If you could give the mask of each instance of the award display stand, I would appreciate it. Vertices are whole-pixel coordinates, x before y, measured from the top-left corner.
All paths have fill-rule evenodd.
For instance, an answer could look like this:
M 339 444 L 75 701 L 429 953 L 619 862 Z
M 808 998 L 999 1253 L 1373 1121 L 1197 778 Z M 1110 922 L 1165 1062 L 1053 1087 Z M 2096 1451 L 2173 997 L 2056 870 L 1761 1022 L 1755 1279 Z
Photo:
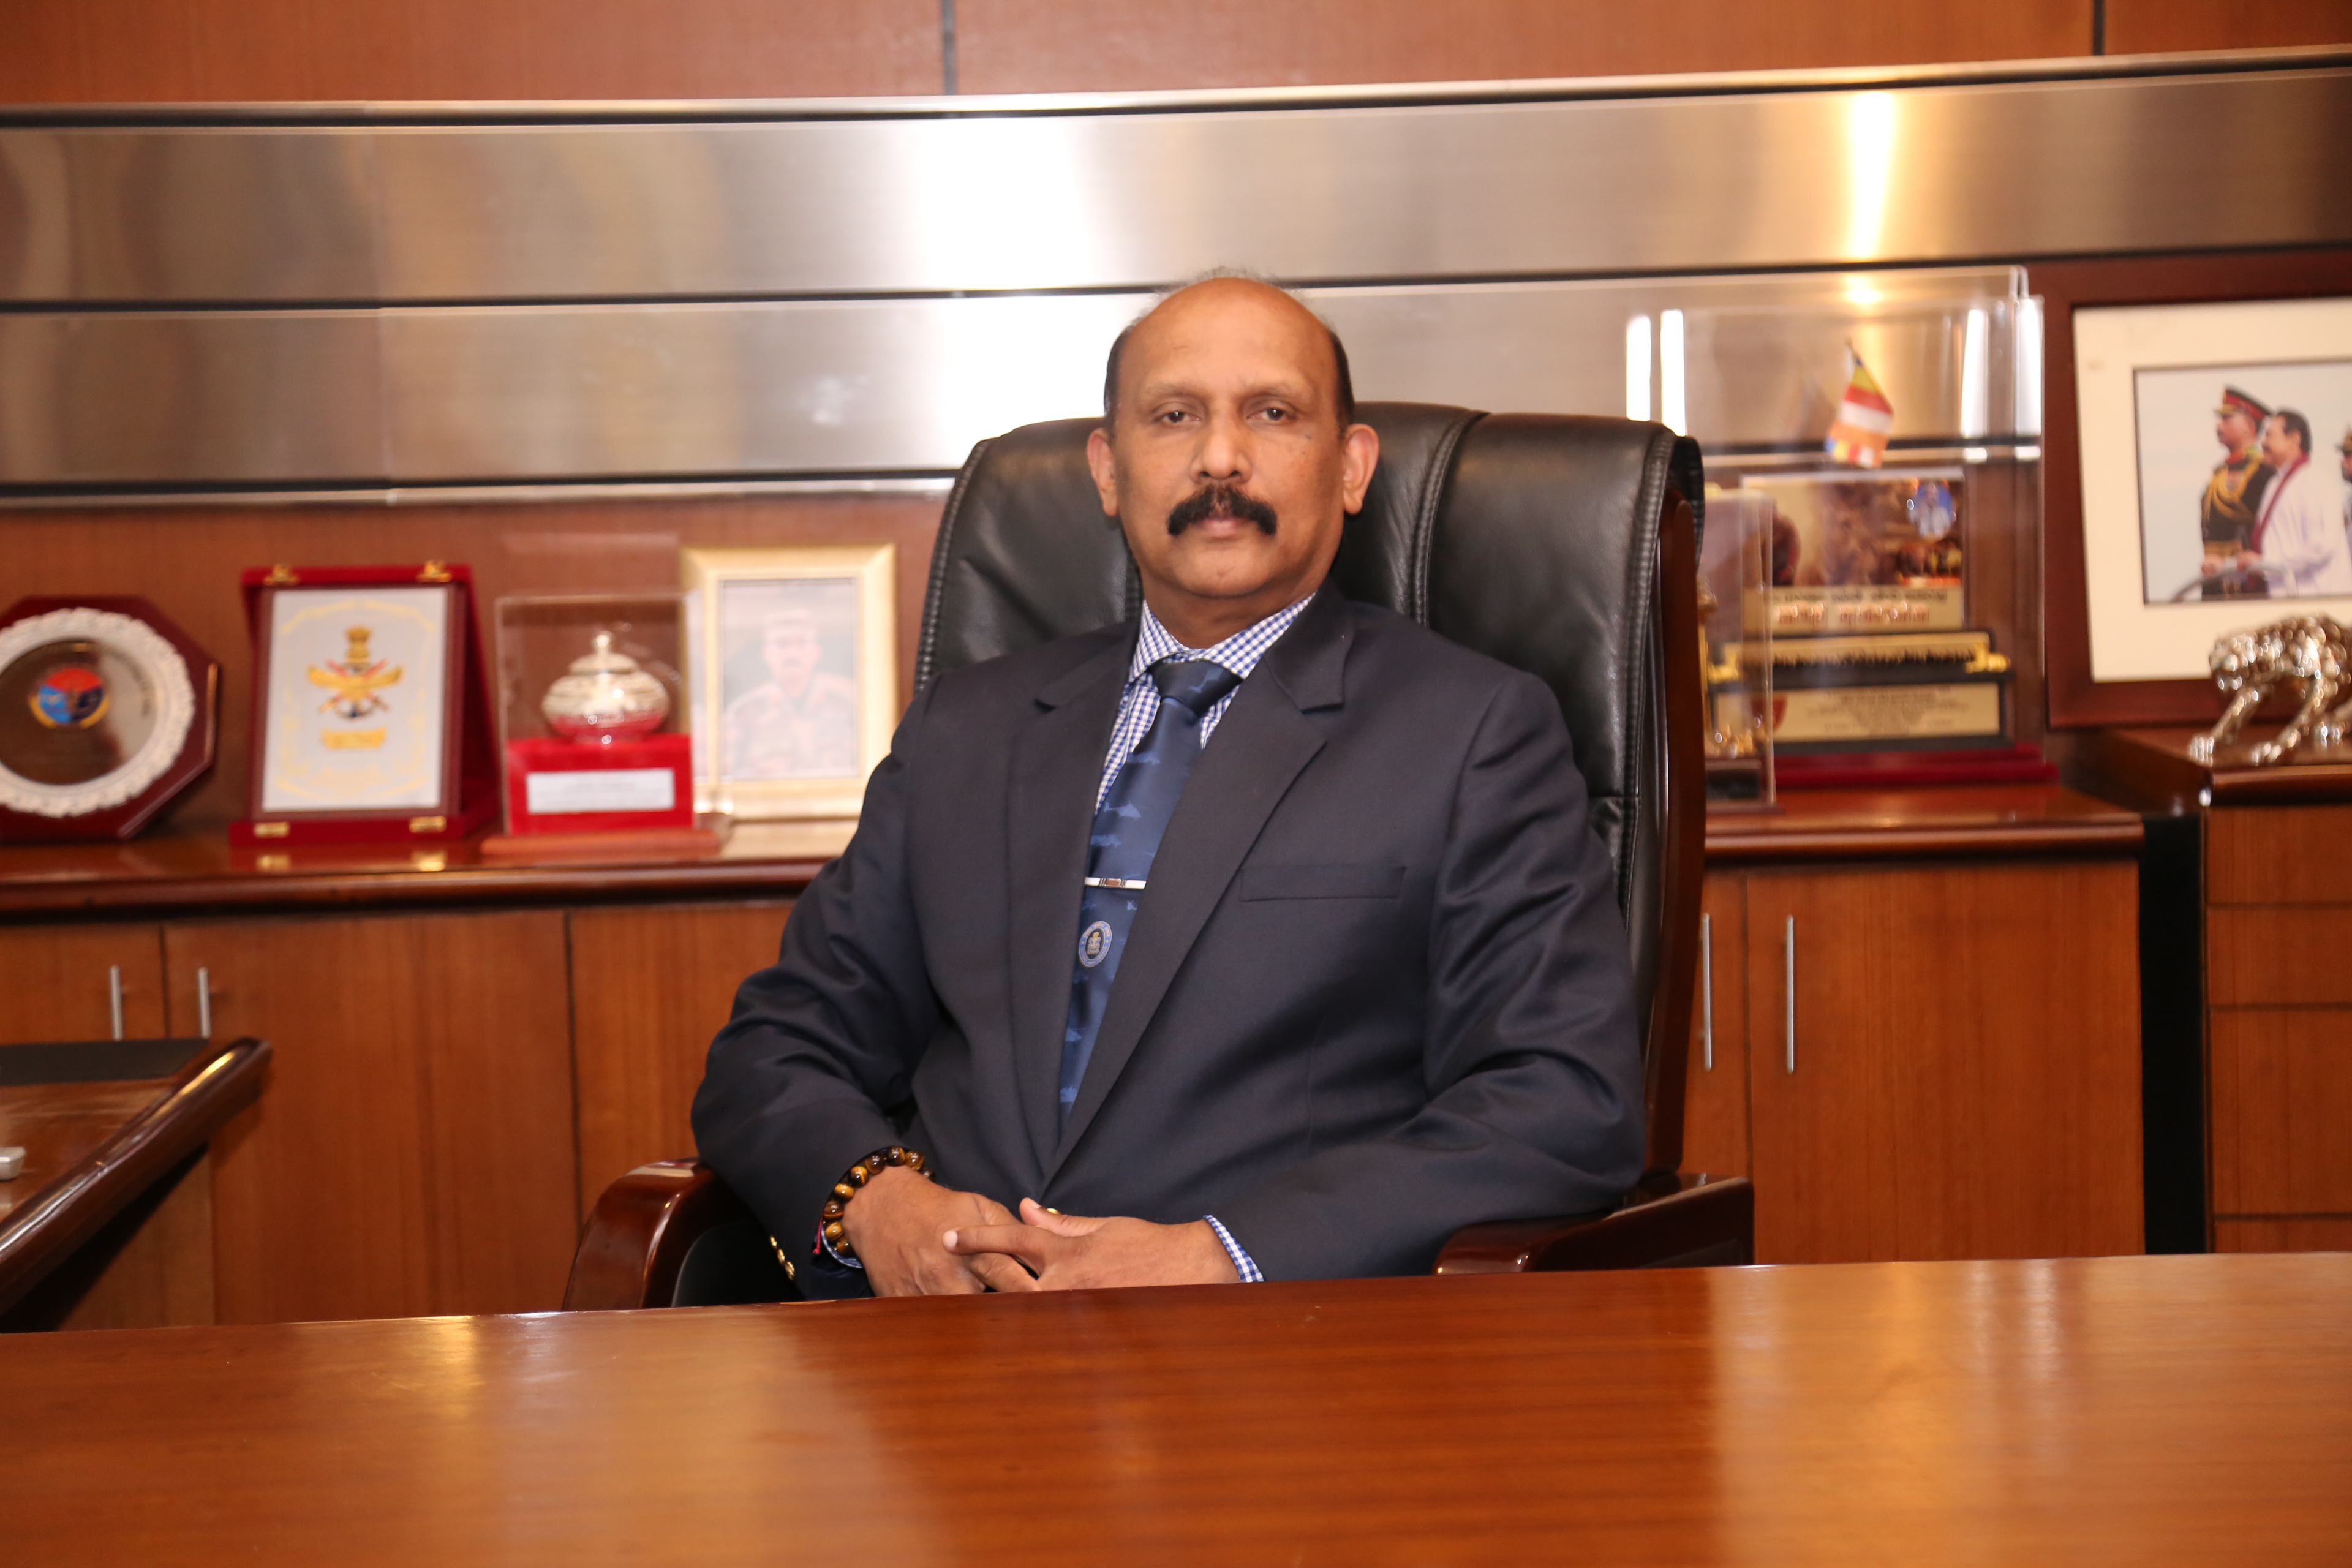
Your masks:
M 510 862 L 689 858 L 715 853 L 722 838 L 716 827 L 697 825 L 694 804 L 694 751 L 685 675 L 687 600 L 682 593 L 656 591 L 639 595 L 523 596 L 500 599 L 496 610 L 499 709 L 505 793 L 505 829 L 481 844 L 485 859 Z
M 1741 575 L 1744 609 L 1710 616 L 1710 679 L 1719 758 L 1744 745 L 1768 756 L 1773 789 L 2053 782 L 2057 773 L 2040 753 L 2040 628 L 2017 574 L 2038 538 L 2040 510 L 2039 308 L 2017 285 L 2013 295 L 1885 297 L 1875 292 L 1796 308 L 1693 310 L 1664 377 L 1687 392 L 1687 422 L 1706 448 L 1710 547 L 1718 518 L 1742 539 L 1737 574 L 1727 560 L 1708 584 L 1719 602 Z M 1719 721 L 1759 706 L 1767 717 L 1760 738 Z
M 494 734 L 470 570 L 464 565 L 430 562 L 412 565 L 310 567 L 277 566 L 244 572 L 241 582 L 256 651 L 249 817 L 231 826 L 232 844 L 262 847 L 362 843 L 429 845 L 465 838 L 491 820 L 499 804 Z

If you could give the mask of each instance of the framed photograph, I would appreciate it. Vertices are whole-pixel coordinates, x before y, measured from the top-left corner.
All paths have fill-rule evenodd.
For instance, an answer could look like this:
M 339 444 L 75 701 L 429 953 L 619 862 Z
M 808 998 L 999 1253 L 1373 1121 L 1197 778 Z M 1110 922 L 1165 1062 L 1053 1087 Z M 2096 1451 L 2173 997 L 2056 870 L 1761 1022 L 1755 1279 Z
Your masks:
M 860 811 L 866 778 L 886 753 L 897 713 L 895 547 L 887 542 L 859 546 L 691 549 L 682 552 L 682 579 L 689 595 L 698 808 L 748 819 L 847 817 Z
M 2056 264 L 2031 268 L 2031 285 L 2043 296 L 2049 337 L 2044 523 L 2045 653 L 2052 725 L 2207 724 L 2220 710 L 2206 662 L 2218 637 L 2303 610 L 2352 616 L 2352 562 L 2344 559 L 2346 426 L 2352 418 L 2352 252 L 2334 251 Z
M 488 714 L 467 569 L 429 563 L 418 567 L 275 569 L 247 574 L 248 607 L 256 639 L 251 818 L 234 834 L 236 842 L 447 838 L 477 827 L 495 798 L 494 764 L 484 743 Z

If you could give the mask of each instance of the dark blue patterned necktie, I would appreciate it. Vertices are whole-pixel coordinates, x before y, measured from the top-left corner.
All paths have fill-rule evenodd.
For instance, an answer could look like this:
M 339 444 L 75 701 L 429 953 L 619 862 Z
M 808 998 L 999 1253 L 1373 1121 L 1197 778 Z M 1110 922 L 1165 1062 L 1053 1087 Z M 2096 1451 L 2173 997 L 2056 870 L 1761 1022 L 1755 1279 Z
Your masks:
M 1213 661 L 1157 663 L 1150 671 L 1161 693 L 1158 714 L 1103 799 L 1096 816 L 1081 909 L 1072 994 L 1061 1060 L 1057 1127 L 1066 1122 L 1093 1048 L 1128 936 L 1162 837 L 1201 751 L 1201 718 L 1242 679 Z

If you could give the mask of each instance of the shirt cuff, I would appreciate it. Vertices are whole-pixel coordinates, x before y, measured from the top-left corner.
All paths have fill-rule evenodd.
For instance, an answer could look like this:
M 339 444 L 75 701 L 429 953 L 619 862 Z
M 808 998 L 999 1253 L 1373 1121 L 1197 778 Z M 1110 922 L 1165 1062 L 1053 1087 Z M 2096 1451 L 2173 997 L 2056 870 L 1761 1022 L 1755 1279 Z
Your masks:
M 1247 1252 L 1238 1244 L 1223 1224 L 1213 1214 L 1202 1216 L 1213 1229 L 1227 1254 L 1243 1283 L 1264 1283 L 1265 1276 Z
M 825 1236 L 822 1222 L 816 1234 L 817 1245 L 813 1256 L 830 1259 L 833 1264 L 840 1267 L 862 1270 L 863 1263 L 853 1257 L 845 1257 L 835 1249 Z

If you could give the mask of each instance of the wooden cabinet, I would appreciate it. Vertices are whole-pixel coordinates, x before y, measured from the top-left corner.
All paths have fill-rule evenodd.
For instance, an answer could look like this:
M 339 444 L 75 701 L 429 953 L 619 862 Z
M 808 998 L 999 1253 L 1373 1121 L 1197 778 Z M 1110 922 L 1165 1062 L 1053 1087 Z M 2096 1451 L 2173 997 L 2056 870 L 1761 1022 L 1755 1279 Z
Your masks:
M 226 1322 L 534 1310 L 557 1307 L 576 1235 L 574 1136 L 564 913 L 544 910 L 191 922 L 167 926 L 164 943 L 174 975 L 210 973 L 215 1037 L 249 1034 L 272 1041 L 276 1053 L 263 1099 L 215 1140 L 214 1200 L 219 1318 Z
M 2266 734 L 2252 730 L 2212 767 L 2188 756 L 2191 729 L 2112 731 L 2095 737 L 2085 767 L 2122 799 L 2198 821 L 2200 897 L 2186 883 L 2182 900 L 2196 897 L 2202 927 L 2188 926 L 2170 962 L 2202 977 L 2205 1219 L 2208 1245 L 2219 1252 L 2352 1248 L 2352 763 L 2323 757 L 2284 767 L 2251 767 L 2244 748 Z
M 578 1085 L 579 1171 L 578 1206 L 583 1219 L 608 1184 L 638 1163 L 691 1154 L 695 1148 L 688 1115 L 711 1038 L 729 1017 L 736 989 L 746 976 L 775 961 L 789 901 L 763 901 L 746 904 L 578 909 L 570 914 L 573 992 L 574 1060 Z
M 101 1040 L 114 1037 L 113 983 L 119 979 L 124 1038 L 158 1037 L 166 1031 L 163 968 L 158 928 L 151 922 L 0 929 L 0 977 L 5 977 L 6 1001 L 0 1008 L 0 1044 L 68 1040 Z
M 2143 1233 L 2135 865 L 2116 853 L 2064 855 L 1983 824 L 1983 851 L 1970 854 L 1966 834 L 1935 844 L 1896 841 L 1885 862 L 1870 857 L 1867 826 L 1833 846 L 1783 822 L 1779 848 L 1761 832 L 1733 860 L 1713 838 L 1705 906 L 1709 936 L 1692 1048 L 1685 1169 L 1750 1175 L 1756 1186 L 1758 1260 L 1792 1262 L 2095 1255 L 2140 1251 Z M 1712 990 L 1712 1053 L 1705 1025 Z
M 2222 1251 L 2330 1249 L 2352 1246 L 2352 804 L 2214 807 L 2207 814 L 2207 911 L 2208 1090 L 2212 1244 Z

